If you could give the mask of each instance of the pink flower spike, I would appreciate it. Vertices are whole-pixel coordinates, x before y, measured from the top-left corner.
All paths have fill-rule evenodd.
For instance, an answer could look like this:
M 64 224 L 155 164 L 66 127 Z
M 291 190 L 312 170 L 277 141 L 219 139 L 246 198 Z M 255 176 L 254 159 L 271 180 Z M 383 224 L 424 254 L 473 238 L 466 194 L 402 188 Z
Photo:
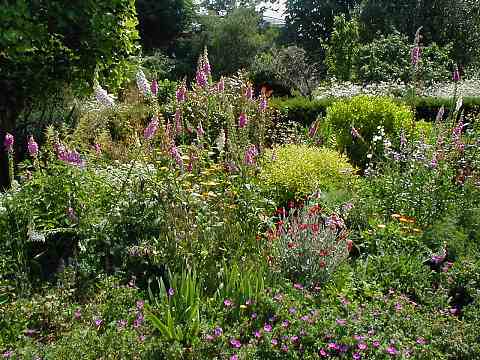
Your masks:
M 9 153 L 11 153 L 13 150 L 14 140 L 14 136 L 11 134 L 7 132 L 4 139 L 4 144 L 5 150 Z
M 247 117 L 245 113 L 241 113 L 239 117 L 238 124 L 239 128 L 243 128 L 247 125 L 248 121 Z
M 153 96 L 157 96 L 158 92 L 158 84 L 156 79 L 154 79 L 151 84 L 150 86 L 151 92 Z
M 38 145 L 35 141 L 33 136 L 30 136 L 27 145 L 28 151 L 31 157 L 37 157 L 38 153 Z
M 159 120 L 157 116 L 153 116 L 152 120 L 151 121 L 145 129 L 144 132 L 144 139 L 147 140 L 151 140 L 154 136 L 158 129 L 159 124 Z
M 460 81 L 460 74 L 457 66 L 455 66 L 455 68 L 453 72 L 452 79 L 455 83 L 456 82 Z

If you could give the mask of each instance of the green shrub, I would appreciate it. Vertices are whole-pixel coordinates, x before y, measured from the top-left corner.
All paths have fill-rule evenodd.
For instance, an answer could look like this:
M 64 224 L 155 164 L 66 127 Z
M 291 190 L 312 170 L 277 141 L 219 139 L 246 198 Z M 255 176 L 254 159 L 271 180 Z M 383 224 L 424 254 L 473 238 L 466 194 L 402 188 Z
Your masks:
M 413 115 L 411 111 L 407 106 L 399 104 L 390 98 L 382 97 L 356 96 L 356 97 L 336 102 L 328 108 L 325 122 L 322 126 L 324 130 L 334 136 L 339 150 L 346 153 L 354 164 L 365 168 L 367 161 L 367 153 L 371 150 L 373 138 L 382 127 L 387 136 L 397 134 L 401 129 L 411 125 L 413 121 Z M 361 137 L 356 137 L 351 134 L 353 129 L 357 130 Z
M 261 172 L 259 176 L 265 187 L 274 192 L 276 197 L 284 201 L 293 198 L 300 198 L 308 195 L 318 190 L 325 192 L 348 189 L 351 184 L 354 180 L 354 175 L 355 169 L 348 163 L 346 158 L 337 153 L 336 151 L 324 148 L 320 148 L 304 145 L 295 145 L 291 144 L 278 147 L 266 152 L 263 158 L 263 164 Z

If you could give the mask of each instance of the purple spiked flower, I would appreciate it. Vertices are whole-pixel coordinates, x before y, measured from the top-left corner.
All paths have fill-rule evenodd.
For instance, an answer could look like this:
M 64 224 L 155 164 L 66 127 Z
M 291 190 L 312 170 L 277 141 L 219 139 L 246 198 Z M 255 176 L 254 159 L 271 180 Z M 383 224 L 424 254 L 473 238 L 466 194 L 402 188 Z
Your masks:
M 144 139 L 147 140 L 151 140 L 154 136 L 158 129 L 159 121 L 158 117 L 154 115 L 151 121 L 145 129 L 144 132 Z
M 199 70 L 196 74 L 196 82 L 199 87 L 204 88 L 206 87 L 208 79 L 207 80 L 207 76 L 203 70 Z
M 38 153 L 38 145 L 34 139 L 34 137 L 30 135 L 27 146 L 28 150 L 28 151 L 31 157 L 37 157 Z
M 153 96 L 157 96 L 158 92 L 158 84 L 156 79 L 154 79 L 151 84 L 150 87 L 151 92 Z
M 245 113 L 241 113 L 239 117 L 238 124 L 239 128 L 243 128 L 247 125 L 248 121 L 247 116 Z
M 225 82 L 223 77 L 222 76 L 217 84 L 217 91 L 219 92 L 223 92 L 225 89 Z
M 456 82 L 460 81 L 460 74 L 457 66 L 456 65 L 452 75 L 452 79 L 455 83 Z
M 99 85 L 95 85 L 94 92 L 96 100 L 100 103 L 106 107 L 113 107 L 115 104 L 112 95 L 108 94 L 108 92 Z
M 13 151 L 14 140 L 14 136 L 12 134 L 8 133 L 6 133 L 4 140 L 4 146 L 6 151 L 10 153 L 11 152 Z

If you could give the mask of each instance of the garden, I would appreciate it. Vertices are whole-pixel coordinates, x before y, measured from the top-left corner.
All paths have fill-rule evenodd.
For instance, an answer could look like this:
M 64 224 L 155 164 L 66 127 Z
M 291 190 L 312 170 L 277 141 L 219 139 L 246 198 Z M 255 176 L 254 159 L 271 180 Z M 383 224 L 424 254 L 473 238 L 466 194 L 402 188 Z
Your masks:
M 265 24 L 258 3 L 129 0 L 85 2 L 69 5 L 55 0 L 7 2 L 0 12 L 0 172 L 0 357 L 7 359 L 427 359 L 480 359 L 480 278 L 480 53 L 476 45 L 480 27 L 480 5 L 468 0 L 458 1 L 453 12 L 448 1 L 438 1 L 438 8 L 388 0 L 381 6 L 374 0 L 317 2 L 313 13 L 309 1 L 287 0 L 284 27 Z M 414 23 L 404 17 L 414 11 Z

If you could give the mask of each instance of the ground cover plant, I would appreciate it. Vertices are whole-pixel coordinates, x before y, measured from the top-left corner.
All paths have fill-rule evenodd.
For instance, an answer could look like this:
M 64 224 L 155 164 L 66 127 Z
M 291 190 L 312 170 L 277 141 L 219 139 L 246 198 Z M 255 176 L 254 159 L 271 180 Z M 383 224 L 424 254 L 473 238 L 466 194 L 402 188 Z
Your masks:
M 287 99 L 299 121 L 282 123 L 268 87 L 256 88 L 246 72 L 216 78 L 206 47 L 200 52 L 193 78 L 160 79 L 151 63 L 134 60 L 135 74 L 119 95 L 111 94 L 101 76 L 94 76 L 91 97 L 77 100 L 68 121 L 60 121 L 26 136 L 6 132 L 0 145 L 8 160 L 9 188 L 0 194 L 0 356 L 6 359 L 416 359 L 479 359 L 480 343 L 477 329 L 480 318 L 480 116 L 467 108 L 458 87 L 461 73 L 454 67 L 451 96 L 443 100 L 419 98 L 417 64 L 422 61 L 418 35 L 410 48 L 402 36 L 411 63 L 401 72 L 413 76 L 406 97 L 363 95 L 317 101 L 303 99 Z M 329 41 L 329 71 L 350 74 L 341 62 L 344 49 Z M 417 106 L 424 101 L 435 105 L 435 121 L 425 122 Z M 342 38 L 342 27 L 353 19 L 336 20 L 336 41 Z M 301 63 L 308 63 L 304 49 L 288 48 L 303 55 Z M 300 76 L 302 68 L 295 68 L 288 76 Z M 444 67 L 434 74 L 442 77 L 446 71 Z

